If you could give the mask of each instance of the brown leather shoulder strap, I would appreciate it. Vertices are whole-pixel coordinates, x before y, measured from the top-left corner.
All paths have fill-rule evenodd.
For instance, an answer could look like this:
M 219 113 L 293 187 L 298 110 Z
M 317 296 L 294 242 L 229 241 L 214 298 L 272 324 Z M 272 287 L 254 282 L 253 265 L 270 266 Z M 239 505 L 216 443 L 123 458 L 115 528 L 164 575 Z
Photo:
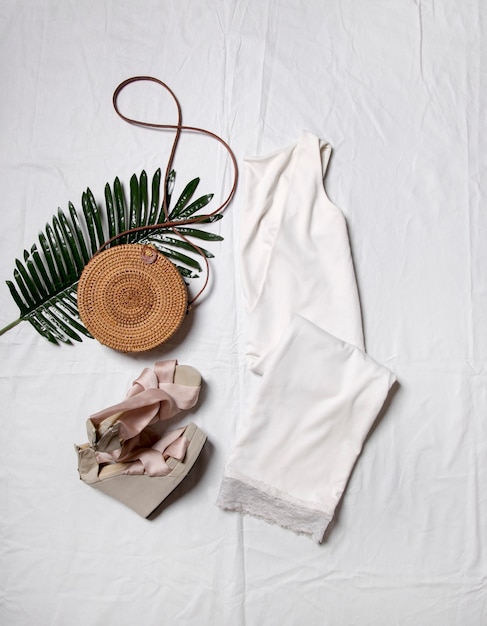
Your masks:
M 228 143 L 215 133 L 203 128 L 182 125 L 182 109 L 176 96 L 167 84 L 159 79 L 149 76 L 137 76 L 127 79 L 118 85 L 113 94 L 113 106 L 119 117 L 128 123 L 147 128 L 175 131 L 174 139 L 172 144 L 169 158 L 167 162 L 163 185 L 164 190 L 162 206 L 166 221 L 162 223 L 142 226 L 126 230 L 116 235 L 105 242 L 99 252 L 115 240 L 129 233 L 158 229 L 162 227 L 170 229 L 190 245 L 202 256 L 206 265 L 206 277 L 202 288 L 193 298 L 189 304 L 193 304 L 207 286 L 209 278 L 209 265 L 208 260 L 199 247 L 179 231 L 178 227 L 194 224 L 220 213 L 227 207 L 234 195 L 238 184 L 238 167 L 236 158 Z M 224 201 L 213 211 L 202 216 L 197 216 L 184 220 L 170 221 L 167 203 L 167 187 L 166 182 L 172 167 L 180 136 L 183 131 L 193 132 L 205 135 L 218 141 L 225 149 L 230 157 L 233 168 L 233 176 L 231 189 Z M 141 81 L 149 81 L 157 84 L 166 90 L 171 96 L 176 106 L 177 112 L 177 122 L 173 124 L 156 123 L 132 118 L 122 113 L 119 107 L 118 100 L 121 92 L 130 85 Z

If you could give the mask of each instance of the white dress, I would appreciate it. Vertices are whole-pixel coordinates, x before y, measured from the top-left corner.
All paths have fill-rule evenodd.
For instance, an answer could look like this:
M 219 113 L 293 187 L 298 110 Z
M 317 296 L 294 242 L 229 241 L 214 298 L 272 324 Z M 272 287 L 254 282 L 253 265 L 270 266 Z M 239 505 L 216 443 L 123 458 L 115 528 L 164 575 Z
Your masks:
M 225 468 L 217 504 L 222 508 L 252 515 L 321 541 L 343 492 L 362 445 L 395 380 L 395 375 L 365 354 L 360 305 L 344 215 L 326 196 L 323 181 L 332 148 L 312 133 L 304 132 L 297 143 L 266 156 L 245 159 L 245 205 L 242 212 L 242 270 L 244 297 L 247 310 L 246 351 L 249 367 L 261 377 L 250 411 L 241 425 Z

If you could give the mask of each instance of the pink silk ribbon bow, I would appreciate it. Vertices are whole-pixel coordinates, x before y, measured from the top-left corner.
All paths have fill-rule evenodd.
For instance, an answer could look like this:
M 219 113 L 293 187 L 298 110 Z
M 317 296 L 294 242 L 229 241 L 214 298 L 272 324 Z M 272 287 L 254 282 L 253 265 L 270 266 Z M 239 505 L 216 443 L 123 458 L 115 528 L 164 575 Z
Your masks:
M 190 408 L 196 403 L 199 393 L 199 387 L 178 384 L 173 383 L 176 361 L 164 361 L 155 364 L 154 370 L 144 369 L 139 377 L 135 380 L 124 401 L 103 410 L 91 416 L 89 420 L 98 438 L 97 429 L 109 418 L 116 418 L 108 430 L 116 428 L 121 445 L 115 449 L 96 451 L 97 463 L 131 463 L 123 473 L 134 475 L 146 474 L 150 476 L 163 476 L 169 474 L 171 470 L 166 461 L 170 457 L 180 460 L 184 459 L 189 442 L 184 436 L 185 427 L 170 431 L 161 436 L 153 425 L 160 421 L 167 420 L 182 410 Z M 93 443 L 96 450 L 99 439 Z

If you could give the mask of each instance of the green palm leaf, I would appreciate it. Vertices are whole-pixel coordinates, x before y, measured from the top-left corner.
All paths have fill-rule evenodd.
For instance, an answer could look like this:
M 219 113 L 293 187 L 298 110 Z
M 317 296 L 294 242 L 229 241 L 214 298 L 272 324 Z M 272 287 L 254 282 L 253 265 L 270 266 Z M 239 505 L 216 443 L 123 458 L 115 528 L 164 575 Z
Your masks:
M 103 209 L 98 205 L 89 187 L 82 195 L 80 213 L 70 201 L 67 213 L 59 209 L 52 219 L 39 234 L 39 243 L 24 251 L 23 260 L 16 259 L 13 280 L 6 281 L 9 291 L 20 311 L 20 317 L 0 331 L 0 336 L 22 321 L 28 321 L 36 331 L 52 343 L 71 343 L 91 336 L 80 320 L 76 300 L 78 281 L 85 266 L 94 254 L 110 239 L 129 229 L 161 224 L 158 228 L 144 229 L 123 235 L 108 244 L 113 246 L 125 243 L 151 243 L 175 263 L 184 278 L 195 278 L 202 269 L 196 257 L 200 254 L 210 259 L 214 254 L 200 246 L 193 247 L 189 241 L 193 239 L 209 242 L 222 241 L 221 236 L 193 226 L 174 226 L 174 222 L 188 220 L 209 204 L 214 194 L 206 194 L 191 202 L 199 184 L 199 177 L 192 180 L 184 187 L 172 210 L 170 204 L 177 174 L 172 170 L 165 181 L 166 189 L 167 213 L 172 226 L 165 228 L 166 214 L 162 205 L 161 170 L 157 169 L 153 176 L 150 185 L 145 170 L 138 177 L 134 174 L 130 180 L 128 202 L 119 178 L 115 178 L 113 185 L 106 184 Z M 212 215 L 198 214 L 198 225 L 212 223 L 221 218 L 221 214 Z M 174 231 L 182 233 L 183 240 L 174 236 Z

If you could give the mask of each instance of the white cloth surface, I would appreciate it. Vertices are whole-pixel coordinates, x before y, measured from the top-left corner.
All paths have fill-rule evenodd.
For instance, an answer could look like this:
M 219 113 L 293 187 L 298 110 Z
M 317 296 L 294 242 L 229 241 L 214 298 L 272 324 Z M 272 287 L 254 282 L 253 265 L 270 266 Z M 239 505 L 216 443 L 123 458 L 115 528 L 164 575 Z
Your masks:
M 244 155 L 267 153 L 294 142 L 303 128 L 327 139 L 334 148 L 326 180 L 327 194 L 346 216 L 361 304 L 368 355 L 397 374 L 400 386 L 367 441 L 324 543 L 319 546 L 284 529 L 220 510 L 214 505 L 231 443 L 256 388 L 245 362 L 242 283 L 238 259 L 243 202 L 242 185 L 223 219 L 212 226 L 225 240 L 208 246 L 214 254 L 210 289 L 173 341 L 149 355 L 123 356 L 89 340 L 73 346 L 52 346 L 24 322 L 0 337 L 1 448 L 0 475 L 0 623 L 9 625 L 188 624 L 251 626 L 259 624 L 462 626 L 486 624 L 487 430 L 487 306 L 486 119 L 486 4 L 480 0 L 381 0 L 191 1 L 25 0 L 0 2 L 1 138 L 0 327 L 12 322 L 19 313 L 4 283 L 51 216 L 72 201 L 78 209 L 87 185 L 102 203 L 104 184 L 118 176 L 127 188 L 131 173 L 165 166 L 171 135 L 129 126 L 115 116 L 110 102 L 114 88 L 133 74 L 153 75 L 168 83 L 181 100 L 185 123 L 211 128 L 230 142 L 241 165 Z M 198 406 L 177 424 L 193 421 L 210 437 L 200 465 L 156 519 L 148 522 L 78 481 L 73 443 L 83 440 L 86 416 L 120 399 L 141 369 L 167 357 L 197 367 L 205 380 Z M 177 194 L 192 177 L 201 176 L 199 191 L 223 197 L 230 185 L 231 167 L 223 150 L 209 140 L 186 134 L 176 157 Z M 173 107 L 155 86 L 139 85 L 120 102 L 135 115 L 169 122 L 175 119 Z

